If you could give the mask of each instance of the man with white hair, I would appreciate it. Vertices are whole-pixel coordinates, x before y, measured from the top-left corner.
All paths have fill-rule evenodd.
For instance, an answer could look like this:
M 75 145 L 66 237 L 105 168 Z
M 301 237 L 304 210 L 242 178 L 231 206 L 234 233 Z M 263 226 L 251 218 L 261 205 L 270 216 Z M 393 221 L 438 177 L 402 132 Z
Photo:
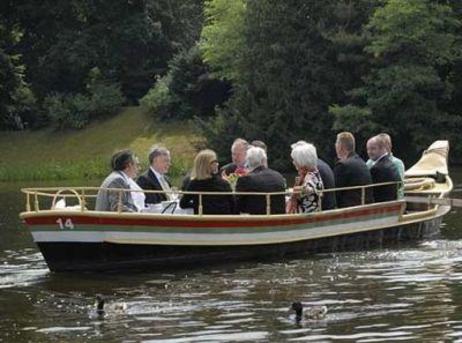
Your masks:
M 148 156 L 150 168 L 137 179 L 138 184 L 142 189 L 147 190 L 166 191 L 166 193 L 146 193 L 145 203 L 146 205 L 159 203 L 171 199 L 171 186 L 170 182 L 165 175 L 169 170 L 171 163 L 170 153 L 168 149 L 153 145 Z
M 286 187 L 286 182 L 283 176 L 278 172 L 267 167 L 267 156 L 265 151 L 259 147 L 252 147 L 247 150 L 246 157 L 246 161 L 249 172 L 248 174 L 239 178 L 236 184 L 236 192 L 262 192 L 266 193 L 279 192 L 284 192 Z M 267 214 L 267 200 L 265 195 L 237 195 L 237 208 L 240 213 L 257 214 Z M 270 214 L 281 214 L 285 213 L 285 199 L 284 194 L 270 195 Z
M 246 152 L 249 147 L 249 143 L 245 140 L 241 138 L 237 138 L 233 143 L 231 149 L 232 158 L 232 162 L 226 165 L 221 168 L 221 173 L 225 178 L 231 174 L 236 173 L 234 174 L 242 175 L 246 174 L 248 170 L 247 169 L 245 164 L 246 160 Z

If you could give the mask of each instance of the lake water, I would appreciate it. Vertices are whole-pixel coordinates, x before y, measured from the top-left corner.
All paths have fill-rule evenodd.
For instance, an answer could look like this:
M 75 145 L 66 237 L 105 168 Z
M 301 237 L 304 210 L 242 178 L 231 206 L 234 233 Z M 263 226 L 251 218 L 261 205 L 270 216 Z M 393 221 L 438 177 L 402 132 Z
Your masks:
M 244 263 L 185 272 L 134 274 L 56 274 L 50 273 L 40 253 L 34 245 L 30 234 L 17 217 L 24 206 L 24 199 L 18 190 L 25 184 L 2 184 L 0 190 L 0 342 L 269 342 L 303 341 L 308 342 L 329 342 L 346 341 L 369 342 L 395 341 L 416 342 L 462 341 L 462 209 L 455 209 L 445 218 L 440 237 L 430 240 L 366 251 L 318 255 L 302 259 L 272 263 Z M 307 306 L 326 305 L 329 311 L 324 319 L 307 321 L 297 325 L 288 313 L 289 304 L 299 299 Z M 96 319 L 93 313 L 96 294 L 101 294 L 106 298 L 108 310 L 104 319 Z M 454 174 L 456 187 L 453 197 L 461 196 L 462 174 L 460 170 Z

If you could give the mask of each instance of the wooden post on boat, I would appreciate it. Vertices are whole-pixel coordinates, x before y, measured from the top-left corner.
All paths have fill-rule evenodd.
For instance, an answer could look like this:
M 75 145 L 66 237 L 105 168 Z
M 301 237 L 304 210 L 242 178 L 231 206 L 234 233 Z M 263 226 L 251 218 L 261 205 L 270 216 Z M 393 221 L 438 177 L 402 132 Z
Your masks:
M 267 193 L 266 196 L 266 214 L 269 215 L 271 214 L 271 197 L 269 193 Z
M 37 192 L 35 192 L 34 195 L 34 201 L 35 211 L 38 212 L 39 212 L 39 205 Z
M 199 200 L 198 213 L 201 217 L 203 213 L 201 212 L 203 212 L 202 201 L 202 195 L 203 194 L 199 193 Z
M 122 211 L 122 189 L 120 189 L 118 195 L 119 195 L 118 198 L 118 204 L 117 209 L 118 213 L 121 213 Z
M 84 212 L 86 203 L 85 198 L 85 189 L 82 189 L 80 201 L 81 207 L 81 212 Z
M 31 211 L 30 202 L 30 194 L 28 191 L 26 194 L 26 211 L 29 212 Z

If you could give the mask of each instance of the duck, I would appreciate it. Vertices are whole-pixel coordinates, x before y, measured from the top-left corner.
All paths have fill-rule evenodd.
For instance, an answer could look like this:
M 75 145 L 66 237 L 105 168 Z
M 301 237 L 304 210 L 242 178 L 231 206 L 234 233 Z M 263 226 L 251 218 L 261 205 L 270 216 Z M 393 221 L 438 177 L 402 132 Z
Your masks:
M 309 308 L 304 311 L 304 307 L 302 303 L 300 302 L 293 302 L 290 308 L 290 310 L 295 312 L 295 321 L 298 323 L 302 321 L 303 319 L 308 320 L 318 320 L 323 319 L 326 315 L 328 311 L 328 310 L 326 306 L 313 306 Z
M 120 315 L 126 313 L 127 308 L 127 304 L 125 303 L 115 303 L 111 304 L 108 306 L 106 306 L 106 302 L 104 298 L 100 295 L 96 295 L 95 309 L 91 311 L 90 316 L 91 317 L 97 319 L 104 319 L 108 314 L 111 315 Z

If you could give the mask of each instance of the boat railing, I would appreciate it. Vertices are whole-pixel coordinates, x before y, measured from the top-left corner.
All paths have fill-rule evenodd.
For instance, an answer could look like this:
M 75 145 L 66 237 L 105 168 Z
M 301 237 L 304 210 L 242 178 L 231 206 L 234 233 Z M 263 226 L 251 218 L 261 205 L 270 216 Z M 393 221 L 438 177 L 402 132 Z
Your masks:
M 127 192 L 134 193 L 138 192 L 148 194 L 170 194 L 174 196 L 180 196 L 185 194 L 198 195 L 198 214 L 203 215 L 203 197 L 208 195 L 221 196 L 260 196 L 265 197 L 266 203 L 266 214 L 271 216 L 271 197 L 281 195 L 288 197 L 302 193 L 300 191 L 291 189 L 285 191 L 275 192 L 240 192 L 236 191 L 228 192 L 199 192 L 172 190 L 143 190 L 112 188 L 90 187 L 39 187 L 37 188 L 24 188 L 21 190 L 26 196 L 26 212 L 38 212 L 46 210 L 69 209 L 78 210 L 82 212 L 91 211 L 88 206 L 92 199 L 96 198 L 97 194 L 100 190 L 118 193 L 118 198 L 117 213 L 123 212 L 123 194 Z M 320 203 L 318 207 L 320 212 L 323 199 L 326 193 L 348 191 L 352 191 L 356 190 L 361 192 L 361 205 L 365 205 L 367 198 L 367 191 L 372 188 L 394 185 L 396 187 L 397 199 L 402 182 L 385 182 L 366 185 L 325 189 L 318 192 Z M 57 203 L 60 199 L 64 199 L 64 204 L 68 198 L 77 199 L 77 205 L 70 207 L 57 207 Z M 49 199 L 48 206 L 43 205 L 45 199 Z M 49 204 L 51 199 L 51 206 Z

